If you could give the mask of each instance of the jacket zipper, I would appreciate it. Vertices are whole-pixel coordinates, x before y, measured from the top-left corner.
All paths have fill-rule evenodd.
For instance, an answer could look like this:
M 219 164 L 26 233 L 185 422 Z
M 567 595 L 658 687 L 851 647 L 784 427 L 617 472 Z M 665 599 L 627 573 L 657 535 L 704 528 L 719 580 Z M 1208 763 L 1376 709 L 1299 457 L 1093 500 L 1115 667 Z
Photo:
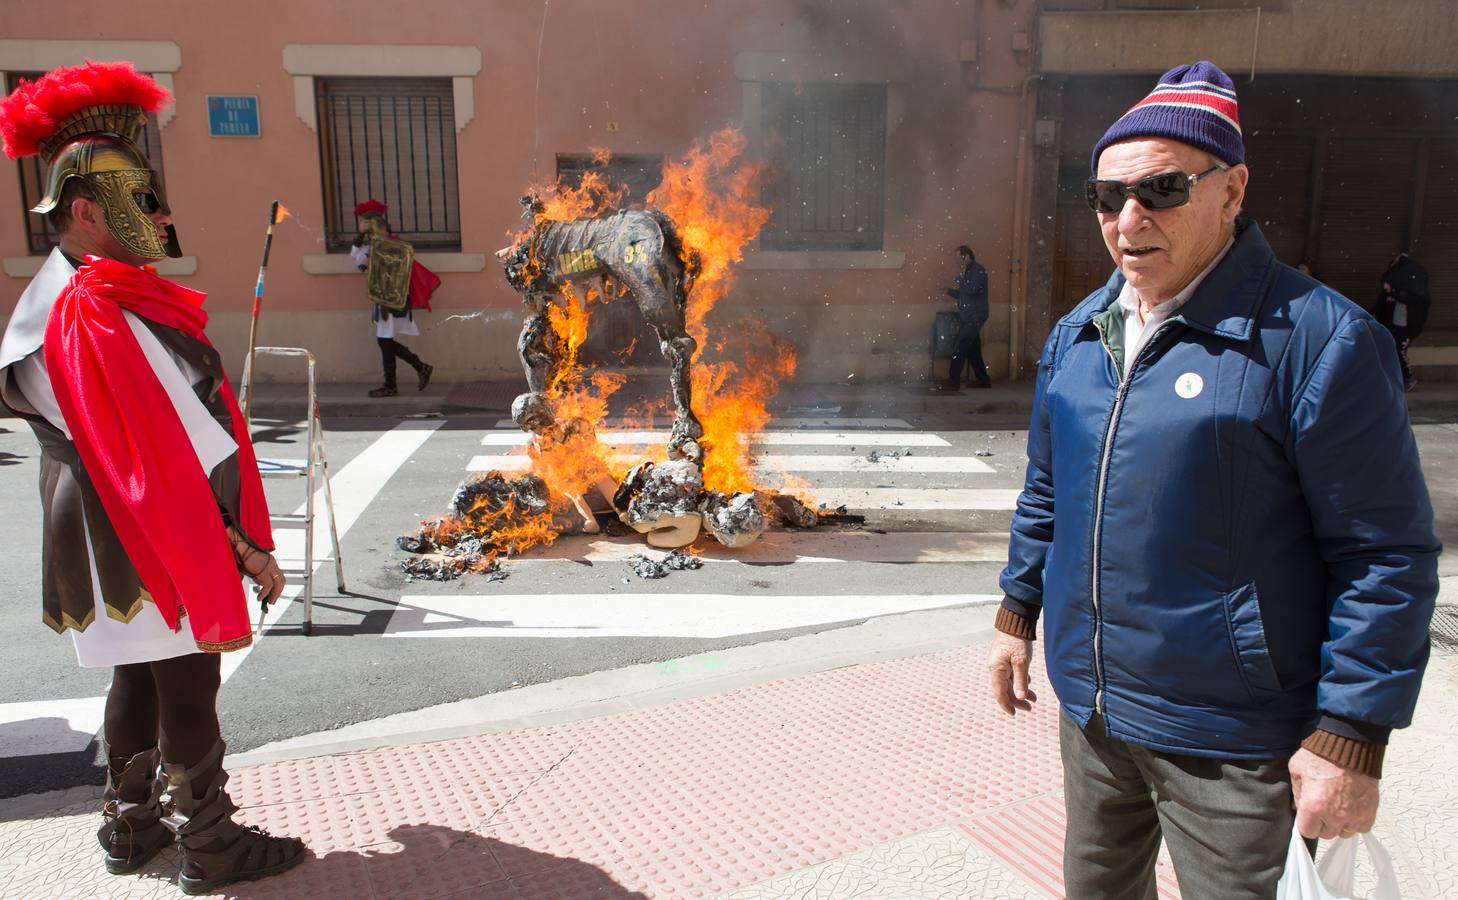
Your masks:
M 1135 369 L 1146 351 L 1153 345 L 1171 322 L 1167 320 L 1146 340 L 1133 361 L 1124 368 L 1105 434 L 1101 456 L 1094 522 L 1091 591 L 1095 622 L 1094 659 L 1096 686 L 1094 705 L 1097 712 L 1104 714 L 1104 683 L 1102 659 L 1102 622 L 1100 610 L 1100 580 L 1102 520 L 1109 465 L 1114 434 Z M 1107 343 L 1101 341 L 1118 371 L 1120 367 Z

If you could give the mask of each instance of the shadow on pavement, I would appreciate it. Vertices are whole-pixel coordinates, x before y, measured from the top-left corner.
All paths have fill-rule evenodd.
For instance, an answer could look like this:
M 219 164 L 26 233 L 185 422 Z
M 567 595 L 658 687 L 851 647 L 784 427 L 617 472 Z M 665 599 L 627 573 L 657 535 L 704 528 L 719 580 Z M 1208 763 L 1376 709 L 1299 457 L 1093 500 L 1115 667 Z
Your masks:
M 643 898 L 647 895 L 622 888 L 603 870 L 582 861 L 530 850 L 473 832 L 431 824 L 398 826 L 389 832 L 390 842 L 349 850 L 337 850 L 308 859 L 291 871 L 262 881 L 239 883 L 222 892 L 226 896 L 242 898 L 325 897 L 401 897 L 409 895 L 484 898 L 551 898 L 557 900 L 580 898 Z M 176 863 L 151 874 L 175 878 Z

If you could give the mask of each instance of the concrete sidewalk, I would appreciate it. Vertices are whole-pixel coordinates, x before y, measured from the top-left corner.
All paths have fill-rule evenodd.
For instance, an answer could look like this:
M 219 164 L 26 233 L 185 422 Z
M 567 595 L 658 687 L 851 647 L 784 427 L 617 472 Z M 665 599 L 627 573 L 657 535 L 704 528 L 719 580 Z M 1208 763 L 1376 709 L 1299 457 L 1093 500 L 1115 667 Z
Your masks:
M 792 383 L 783 387 L 770 406 L 776 417 L 830 417 L 934 415 L 967 417 L 969 427 L 974 427 L 978 415 L 1027 416 L 1032 404 L 1033 382 L 997 382 L 988 390 L 965 388 L 958 392 L 942 392 L 923 382 L 821 383 Z M 433 384 L 422 393 L 403 383 L 400 395 L 390 398 L 372 398 L 367 395 L 373 384 L 327 383 L 319 385 L 319 405 L 326 420 L 344 417 L 444 417 L 491 414 L 506 417 L 516 396 L 526 389 L 523 380 Z M 302 384 L 262 383 L 255 387 L 255 416 L 294 420 L 302 416 L 307 392 Z M 1458 381 L 1425 381 L 1407 396 L 1414 418 L 1458 418 Z M 659 398 L 668 401 L 666 373 L 636 374 L 612 399 L 613 408 L 619 411 L 634 403 Z
M 1040 702 L 1034 713 L 1011 719 L 993 710 L 983 666 L 989 634 L 981 631 L 956 647 L 832 667 L 610 714 L 419 743 L 409 741 L 235 768 L 232 786 L 244 822 L 304 838 L 315 857 L 286 875 L 236 887 L 240 897 L 724 898 L 1021 898 L 1062 896 L 1060 866 L 1063 819 L 1053 694 L 1039 677 Z M 1388 757 L 1378 834 L 1392 853 L 1408 898 L 1455 896 L 1458 837 L 1449 823 L 1458 795 L 1451 773 L 1451 749 L 1458 740 L 1458 653 L 1437 647 L 1413 727 L 1397 734 Z M 178 855 L 170 849 L 135 876 L 107 876 L 96 841 L 98 787 L 0 801 L 0 897 L 175 897 Z M 1161 897 L 1179 896 L 1167 863 L 1161 864 Z

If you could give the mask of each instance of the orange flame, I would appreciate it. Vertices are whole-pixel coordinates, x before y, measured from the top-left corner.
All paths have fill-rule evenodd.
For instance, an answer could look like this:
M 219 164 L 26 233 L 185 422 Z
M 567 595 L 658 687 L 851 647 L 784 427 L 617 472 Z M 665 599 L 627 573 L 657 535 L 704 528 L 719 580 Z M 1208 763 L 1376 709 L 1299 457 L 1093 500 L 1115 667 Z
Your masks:
M 766 167 L 762 163 L 741 161 L 747 141 L 739 131 L 727 127 L 709 138 L 707 143 L 696 143 L 682 161 L 665 163 L 662 183 L 647 196 L 647 202 L 669 216 L 676 224 L 687 254 L 697 254 L 700 271 L 692 285 L 687 311 L 688 331 L 699 343 L 700 356 L 708 338 L 706 320 L 710 311 L 733 285 L 733 266 L 742 260 L 744 248 L 770 219 L 770 209 L 759 202 Z
M 733 266 L 742 259 L 744 249 L 770 218 L 770 210 L 759 201 L 766 167 L 743 159 L 747 141 L 739 132 L 727 128 L 693 147 L 682 160 L 666 162 L 661 184 L 645 199 L 675 221 L 687 267 L 698 268 L 687 297 L 686 326 L 699 345 L 693 363 L 695 410 L 705 428 L 705 488 L 727 492 L 754 490 L 753 459 L 746 437 L 760 431 L 771 418 L 767 407 L 782 380 L 793 376 L 797 361 L 792 347 L 775 339 L 761 323 L 738 323 L 728 332 L 733 337 L 716 345 L 715 354 L 733 354 L 738 361 L 706 362 L 709 313 L 733 286 Z M 626 382 L 626 376 L 582 364 L 579 356 L 594 305 L 615 300 L 589 288 L 580 296 L 570 283 L 562 288 L 562 302 L 552 304 L 546 312 L 557 346 L 559 363 L 550 380 L 547 393 L 559 426 L 552 434 L 535 437 L 528 446 L 532 470 L 550 486 L 553 510 L 559 513 L 605 478 L 616 482 L 623 472 L 597 439 L 596 429 L 608 415 L 608 398 Z M 528 229 L 515 236 L 524 240 L 538 223 L 588 218 L 622 207 L 627 188 L 589 170 L 575 188 L 561 183 L 530 189 L 541 202 Z M 523 515 L 521 510 L 473 511 L 466 518 L 487 523 L 493 545 L 510 553 L 553 540 L 557 534 L 550 514 Z M 652 422 L 668 410 L 658 401 L 627 413 Z M 606 150 L 593 149 L 593 162 L 600 167 L 611 158 Z M 462 526 L 449 518 L 434 526 L 443 530 Z
M 464 515 L 440 517 L 423 523 L 422 534 L 437 546 L 451 546 L 463 537 L 472 536 L 483 538 L 481 557 L 467 567 L 474 571 L 484 571 L 498 556 L 518 554 L 535 546 L 552 544 L 558 535 L 551 512 L 522 509 L 511 498 L 495 509 L 486 499 L 479 499 Z
M 698 343 L 693 369 L 695 411 L 705 429 L 705 489 L 727 492 L 754 490 L 753 456 L 745 437 L 761 430 L 771 417 L 767 407 L 783 380 L 792 376 L 797 366 L 793 347 L 774 338 L 760 322 L 739 322 L 725 332 L 741 340 L 717 343 L 714 350 L 740 356 L 743 363 L 706 361 L 709 313 L 733 286 L 735 264 L 742 260 L 744 249 L 768 221 L 772 211 L 760 201 L 766 168 L 762 163 L 743 161 L 746 139 L 734 129 L 726 129 L 695 145 L 681 162 L 665 164 L 663 182 L 647 199 L 676 222 L 687 256 L 696 255 L 700 269 L 689 294 L 686 318 L 689 332 Z
M 771 420 L 767 404 L 775 395 L 781 382 L 793 376 L 796 369 L 796 354 L 788 344 L 774 337 L 761 322 L 744 321 L 735 324 L 732 339 L 724 346 L 727 353 L 742 357 L 742 364 L 731 361 L 696 365 L 694 374 L 695 406 L 705 431 L 702 441 L 706 449 L 703 473 L 705 488 L 730 493 L 755 490 L 758 486 L 753 469 L 755 461 L 750 442 Z

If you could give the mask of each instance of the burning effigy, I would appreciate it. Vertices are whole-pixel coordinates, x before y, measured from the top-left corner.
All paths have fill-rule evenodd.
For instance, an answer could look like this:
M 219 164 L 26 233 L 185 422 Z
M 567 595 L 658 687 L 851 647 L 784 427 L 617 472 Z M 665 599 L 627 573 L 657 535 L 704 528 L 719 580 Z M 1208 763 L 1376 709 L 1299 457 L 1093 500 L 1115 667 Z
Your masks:
M 750 441 L 769 421 L 768 403 L 795 368 L 795 350 L 758 323 L 741 322 L 710 341 L 707 314 L 732 285 L 734 265 L 770 215 L 760 200 L 763 168 L 743 159 L 744 137 L 726 129 L 665 166 L 662 184 L 646 196 L 646 208 L 622 208 L 625 190 L 590 170 L 576 187 L 560 183 L 533 189 L 522 198 L 524 226 L 497 255 L 528 310 L 517 345 L 528 386 L 512 405 L 512 420 L 530 435 L 526 447 L 531 473 L 513 480 L 496 471 L 470 478 L 458 489 L 448 514 L 399 539 L 400 548 L 419 555 L 403 565 L 411 577 L 450 578 L 468 571 L 501 574 L 498 560 L 570 533 L 594 533 L 621 525 L 641 533 L 650 546 L 674 550 L 689 546 L 705 531 L 728 548 L 747 547 L 772 525 L 800 528 L 817 526 L 823 516 L 794 495 L 757 484 Z M 581 363 L 578 352 L 586 338 L 590 309 L 598 303 L 633 301 L 653 330 L 669 367 L 672 425 L 663 448 L 625 462 L 598 429 L 608 416 L 608 398 L 627 381 L 623 373 Z

